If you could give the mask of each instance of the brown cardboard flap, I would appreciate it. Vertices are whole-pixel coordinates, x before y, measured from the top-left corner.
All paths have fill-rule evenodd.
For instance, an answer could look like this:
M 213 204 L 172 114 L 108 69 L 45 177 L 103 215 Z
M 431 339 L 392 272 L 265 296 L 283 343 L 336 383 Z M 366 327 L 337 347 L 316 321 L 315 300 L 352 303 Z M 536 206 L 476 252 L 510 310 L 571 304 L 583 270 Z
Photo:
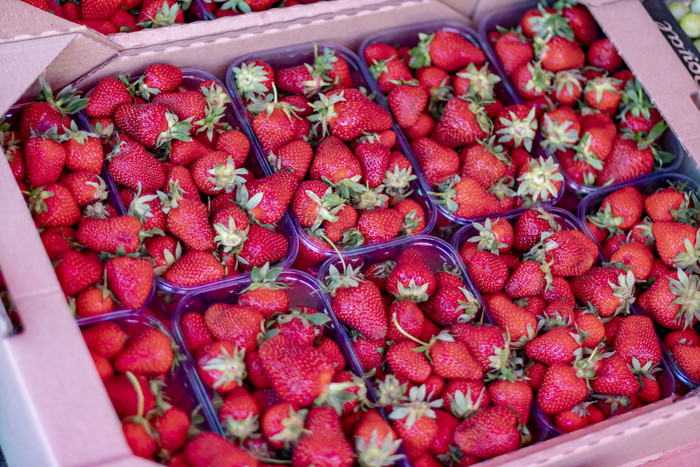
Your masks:
M 641 3 L 637 0 L 621 0 L 616 2 L 590 7 L 591 12 L 618 50 L 628 65 L 632 69 L 667 122 L 679 138 L 696 162 L 700 161 L 700 153 L 695 146 L 687 143 L 697 137 L 700 126 L 700 111 L 694 102 L 692 95 L 698 91 L 698 86 L 687 71 Z
M 2 13 L 0 16 L 0 43 L 21 40 L 43 36 L 51 36 L 72 33 L 87 29 L 86 27 L 77 24 L 66 20 L 55 15 L 44 11 L 18 0 L 2 0 Z
M 471 18 L 478 4 L 485 2 L 489 2 L 489 0 L 441 0 L 441 1 L 461 14 L 467 17 Z

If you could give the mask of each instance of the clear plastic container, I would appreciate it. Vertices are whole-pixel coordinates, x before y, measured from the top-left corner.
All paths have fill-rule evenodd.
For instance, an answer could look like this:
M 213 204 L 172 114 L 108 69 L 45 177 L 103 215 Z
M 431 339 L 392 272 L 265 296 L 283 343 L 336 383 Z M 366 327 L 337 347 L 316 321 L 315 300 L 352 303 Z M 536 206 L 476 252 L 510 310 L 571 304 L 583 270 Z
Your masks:
M 198 381 L 189 378 L 189 373 L 192 363 L 189 358 L 176 366 L 174 371 L 166 371 L 164 393 L 168 398 L 169 403 L 189 413 L 201 406 L 200 414 L 204 416 L 205 421 L 200 428 L 223 435 L 219 428 L 216 416 L 211 407 L 206 403 L 204 386 Z M 125 331 L 128 336 L 141 332 L 146 329 L 156 326 L 178 345 L 177 351 L 182 353 L 183 349 L 178 342 L 174 340 L 170 332 L 162 325 L 161 321 L 150 315 L 129 311 L 121 311 L 102 316 L 97 319 L 81 320 L 77 321 L 82 331 L 98 323 L 107 322 L 116 324 Z
M 461 24 L 449 22 L 432 22 L 423 24 L 384 31 L 372 35 L 366 38 L 360 46 L 359 55 L 364 68 L 369 69 L 364 57 L 364 51 L 369 45 L 379 42 L 400 46 L 413 47 L 418 43 L 418 33 L 430 34 L 440 30 L 447 30 L 460 34 L 483 51 L 494 72 L 500 76 L 503 81 L 496 85 L 495 92 L 497 97 L 505 106 L 522 103 L 507 77 L 500 63 L 475 31 Z M 399 142 L 404 152 L 411 162 L 425 192 L 430 194 L 433 190 L 420 166 L 402 129 L 396 125 Z M 490 217 L 486 216 L 476 218 L 464 218 L 456 216 L 438 203 L 435 196 L 429 195 L 432 202 L 436 204 L 439 215 L 446 219 L 445 223 L 463 225 Z M 564 183 L 556 198 L 545 202 L 541 202 L 502 213 L 503 214 L 520 213 L 530 208 L 540 206 L 551 206 L 559 202 L 564 193 Z M 534 158 L 544 157 L 551 157 L 558 164 L 557 158 L 543 150 L 536 139 L 533 143 L 531 154 Z M 368 70 L 366 74 L 370 77 L 370 87 L 386 107 L 386 97 L 381 92 Z M 449 239 L 449 234 L 441 235 Z
M 314 58 L 314 43 L 259 52 L 241 57 L 235 60 L 227 71 L 227 87 L 230 95 L 235 97 L 236 109 L 249 138 L 256 148 L 256 154 L 259 158 L 259 163 L 268 174 L 273 173 L 261 145 L 253 130 L 251 120 L 235 85 L 235 81 L 232 69 L 243 63 L 255 60 L 261 60 L 271 65 L 273 69 L 295 66 L 305 63 L 312 63 Z M 347 61 L 355 87 L 370 87 L 371 77 L 366 70 L 360 63 L 360 59 L 348 49 L 335 44 L 323 42 L 316 42 L 319 51 L 326 47 Z M 417 179 L 411 182 L 411 187 L 415 192 L 409 197 L 419 203 L 425 212 L 425 228 L 420 234 L 429 234 L 435 226 L 436 218 L 436 208 L 430 201 L 422 184 Z M 315 253 L 328 258 L 336 254 L 334 250 L 329 248 L 324 248 L 312 242 L 290 210 L 290 215 L 294 229 L 300 241 L 304 243 L 305 247 Z M 420 178 L 408 146 L 400 139 L 401 133 L 399 126 L 395 125 L 391 128 L 396 134 L 402 152 L 410 160 L 418 177 Z M 385 242 L 365 245 L 349 250 L 355 253 L 365 253 L 376 245 L 384 245 L 388 248 L 403 237 L 399 237 Z M 318 269 L 322 260 L 315 267 L 309 268 L 309 272 L 315 273 Z M 377 102 L 386 107 L 379 97 Z
M 182 333 L 181 320 L 185 313 L 194 312 L 203 314 L 209 306 L 215 303 L 224 303 L 235 304 L 241 292 L 251 284 L 250 276 L 239 276 L 226 283 L 215 283 L 202 288 L 198 291 L 184 296 L 177 305 L 172 315 L 172 328 L 176 341 L 187 357 L 185 368 L 189 380 L 202 390 L 202 401 L 207 410 L 213 413 L 218 432 L 223 434 L 223 429 L 220 424 L 211 400 L 212 392 L 205 388 L 196 370 L 192 353 L 185 343 L 184 337 Z M 277 281 L 287 285 L 286 291 L 290 299 L 290 308 L 301 306 L 309 306 L 328 315 L 331 319 L 330 323 L 325 326 L 325 336 L 331 338 L 340 348 L 346 361 L 346 369 L 358 376 L 364 375 L 364 370 L 354 350 L 349 337 L 345 329 L 333 314 L 328 296 L 316 279 L 304 272 L 286 269 L 279 276 Z M 368 391 L 369 397 L 376 401 L 373 390 L 368 384 Z
M 287 257 L 273 266 L 288 268 L 297 256 L 298 244 L 291 217 L 287 212 L 275 230 L 286 237 L 289 241 Z M 224 84 L 211 74 L 200 70 L 182 68 L 183 78 L 182 86 L 190 90 L 195 90 L 203 81 L 212 80 L 225 89 Z M 209 284 L 191 287 L 179 286 L 168 281 L 160 276 L 156 276 L 155 281 L 158 289 L 168 294 L 179 295 L 196 292 Z M 261 178 L 267 175 L 264 168 L 260 166 L 257 149 L 251 139 L 251 150 L 243 167 L 251 171 L 256 178 Z M 105 167 L 103 177 L 108 185 L 110 192 L 117 194 L 113 202 L 118 213 L 122 215 L 127 213 L 128 209 L 123 203 L 119 195 L 117 186 Z M 232 103 L 228 103 L 225 115 L 225 121 L 233 128 L 243 131 L 241 123 Z M 215 283 L 227 283 L 233 280 L 236 276 L 225 278 Z
M 612 186 L 588 195 L 582 199 L 578 207 L 578 217 L 582 225 L 584 233 L 595 241 L 606 261 L 610 259 L 604 254 L 602 246 L 595 238 L 591 232 L 586 222 L 587 216 L 598 212 L 604 199 L 611 193 L 631 185 L 646 197 L 662 189 L 667 188 L 672 184 L 685 185 L 688 191 L 694 192 L 696 196 L 700 196 L 700 183 L 684 175 L 672 173 L 662 173 L 649 176 L 617 186 Z M 668 366 L 680 383 L 690 388 L 700 387 L 700 381 L 690 377 L 679 367 L 669 350 L 664 347 L 667 356 Z M 671 331 L 655 323 L 656 331 L 662 339 Z M 631 309 L 634 314 L 643 314 L 637 305 L 633 304 Z M 700 330 L 700 325 L 695 325 L 696 330 Z
M 485 17 L 479 24 L 478 31 L 489 54 L 502 70 L 502 64 L 487 39 L 488 33 L 495 30 L 499 26 L 509 29 L 518 26 L 519 20 L 525 12 L 537 6 L 538 1 L 529 1 L 508 8 L 492 12 Z M 673 172 L 678 169 L 682 161 L 684 151 L 679 141 L 669 128 L 662 137 L 660 145 L 663 150 L 676 155 L 667 167 L 654 169 L 652 174 Z M 608 187 L 591 186 L 579 183 L 573 180 L 563 168 L 562 170 L 568 190 L 564 202 L 571 206 L 576 202 L 568 199 L 575 193 L 580 198 L 588 194 L 599 191 Z M 510 78 L 504 73 L 502 77 L 508 84 L 510 90 L 515 90 Z M 625 182 L 610 184 L 609 187 L 621 187 Z M 519 104 L 524 101 L 515 91 L 515 96 Z M 549 0 L 547 4 L 553 4 L 554 0 Z M 539 140 L 541 136 L 538 131 Z M 601 33 L 601 38 L 605 36 Z

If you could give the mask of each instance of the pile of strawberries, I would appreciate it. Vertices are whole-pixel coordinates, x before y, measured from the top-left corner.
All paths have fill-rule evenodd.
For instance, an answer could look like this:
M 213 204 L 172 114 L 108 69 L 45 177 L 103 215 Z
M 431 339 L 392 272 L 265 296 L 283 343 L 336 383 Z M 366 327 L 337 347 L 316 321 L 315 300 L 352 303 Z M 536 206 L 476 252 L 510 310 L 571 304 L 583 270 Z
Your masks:
M 263 11 L 273 8 L 280 8 L 315 3 L 323 0 L 235 0 L 222 2 L 222 0 L 202 0 L 207 10 L 217 18 L 231 16 L 235 16 L 247 13 Z
M 491 31 L 488 37 L 513 84 L 528 108 L 534 108 L 543 140 L 542 146 L 555 153 L 563 169 L 577 185 L 601 186 L 630 180 L 652 172 L 655 168 L 666 167 L 675 155 L 659 150 L 656 144 L 667 127 L 660 114 L 630 70 L 624 68 L 624 62 L 609 39 L 600 38 L 596 22 L 588 10 L 572 1 L 556 2 L 553 8 L 540 5 L 525 12 L 515 29 Z
M 121 307 L 135 310 L 144 306 L 150 297 L 154 280 L 153 270 L 148 260 L 139 257 L 136 250 L 142 225 L 135 219 L 128 219 L 118 216 L 108 197 L 107 185 L 101 175 L 104 159 L 101 141 L 97 134 L 79 128 L 77 122 L 68 117 L 85 107 L 88 99 L 79 99 L 72 87 L 65 88 L 55 96 L 47 83 L 41 79 L 43 89 L 36 102 L 22 107 L 19 116 L 11 116 L 17 127 L 8 122 L 0 123 L 0 143 L 19 187 L 25 196 L 49 258 L 53 263 L 58 280 L 71 306 L 77 315 L 83 317 L 107 313 Z
M 92 118 L 91 123 L 104 134 L 108 174 L 118 187 L 121 200 L 128 208 L 126 214 L 117 218 L 121 222 L 127 222 L 138 232 L 127 254 L 138 250 L 151 257 L 156 273 L 177 287 L 192 287 L 215 281 L 267 263 L 277 263 L 288 255 L 289 239 L 274 229 L 282 220 L 298 182 L 289 171 L 256 180 L 251 170 L 255 163 L 247 137 L 229 124 L 234 122 L 229 97 L 219 83 L 210 79 L 187 78 L 184 85 L 182 71 L 173 65 L 155 64 L 148 67 L 142 76 L 132 81 L 126 77 L 102 79 L 92 91 L 85 112 Z
M 273 171 L 292 174 L 299 182 L 291 202 L 291 211 L 303 229 L 299 255 L 294 267 L 305 270 L 332 255 L 332 248 L 344 249 L 390 240 L 398 236 L 422 232 L 426 226 L 426 211 L 417 200 L 415 176 L 409 160 L 397 149 L 397 140 L 389 112 L 366 96 L 353 80 L 351 64 L 341 55 L 326 47 L 321 54 L 315 46 L 313 62 L 275 69 L 264 61 L 248 61 L 233 69 L 233 76 L 237 90 L 247 108 L 252 128 L 268 158 Z
M 597 266 L 598 246 L 577 229 L 576 223 L 556 211 L 531 210 L 524 212 L 513 225 L 506 218 L 490 219 L 483 224 L 474 224 L 471 237 L 461 246 L 460 251 L 476 289 L 480 292 L 495 323 L 506 331 L 515 347 L 523 348 L 530 383 L 537 394 L 537 403 L 540 410 L 551 417 L 560 430 L 571 431 L 608 417 L 660 399 L 660 387 L 653 373 L 660 371 L 662 353 L 652 320 L 643 316 L 626 316 L 635 298 L 635 279 L 631 273 L 614 266 Z
M 490 70 L 485 54 L 464 35 L 444 28 L 432 34 L 418 34 L 418 44 L 413 48 L 402 47 L 397 49 L 386 43 L 376 42 L 364 48 L 364 57 L 397 122 L 408 138 L 423 175 L 441 204 L 453 215 L 460 218 L 476 218 L 506 212 L 528 204 L 554 200 L 562 188 L 563 179 L 553 158 L 532 157 L 533 142 L 537 129 L 535 114 L 529 107 L 520 105 L 503 105 L 497 84 L 502 80 Z
M 178 0 L 83 0 L 77 1 L 67 0 L 53 0 L 21 0 L 33 6 L 60 16 L 68 20 L 91 28 L 103 34 L 108 35 L 124 32 L 128 33 L 148 28 L 158 28 L 184 22 L 183 8 L 189 7 L 189 2 Z
M 447 245 L 435 239 L 422 238 L 419 242 L 407 243 L 390 259 L 377 262 L 366 261 L 364 257 L 347 257 L 348 263 L 333 261 L 324 280 L 332 296 L 332 307 L 337 318 L 351 330 L 353 346 L 365 369 L 373 379 L 377 392 L 377 405 L 386 409 L 394 432 L 402 441 L 408 457 L 415 465 L 467 465 L 517 449 L 530 439 L 527 429 L 532 391 L 525 381 L 516 382 L 500 358 L 509 356 L 501 328 L 472 324 L 484 319 L 481 302 L 461 276 L 456 253 Z M 335 266 L 341 264 L 346 270 L 341 271 Z
M 587 227 L 602 246 L 604 254 L 617 266 L 630 271 L 643 292 L 637 299 L 637 304 L 643 313 L 668 330 L 664 342 L 673 355 L 681 369 L 694 380 L 700 381 L 700 342 L 694 327 L 700 318 L 700 205 L 697 192 L 682 184 L 669 182 L 658 182 L 651 185 L 656 189 L 645 189 L 643 184 L 629 186 L 611 192 L 604 197 L 597 211 L 586 216 Z
M 364 413 L 359 409 L 367 405 L 364 381 L 348 370 L 349 364 L 337 343 L 328 336 L 325 326 L 331 319 L 320 310 L 304 305 L 290 306 L 289 287 L 300 287 L 291 276 L 279 276 L 281 269 L 254 268 L 248 287 L 239 293 L 235 304 L 217 302 L 183 314 L 180 321 L 183 337 L 193 355 L 197 372 L 213 396 L 220 422 L 228 437 L 254 454 L 261 463 L 290 463 L 294 466 L 323 465 L 351 466 L 356 456 L 367 465 L 388 465 L 381 462 L 393 459 L 399 444 L 386 435 L 392 430 L 376 411 Z
M 193 466 L 210 465 L 211 459 L 224 459 L 228 456 L 246 461 L 251 465 L 257 465 L 254 458 L 247 452 L 211 432 L 202 432 L 204 418 L 194 406 L 196 402 L 185 386 L 183 371 L 178 366 L 182 356 L 166 331 L 149 319 L 132 317 L 104 321 L 82 329 L 82 334 L 108 395 L 121 422 L 126 441 L 135 455 L 170 465 Z

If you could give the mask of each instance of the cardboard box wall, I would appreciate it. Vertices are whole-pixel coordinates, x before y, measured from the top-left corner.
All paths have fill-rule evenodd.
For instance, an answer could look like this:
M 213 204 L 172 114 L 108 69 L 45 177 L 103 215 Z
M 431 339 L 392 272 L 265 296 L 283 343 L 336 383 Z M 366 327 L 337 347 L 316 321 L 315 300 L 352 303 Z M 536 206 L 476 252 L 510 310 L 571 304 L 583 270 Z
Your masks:
M 0 233 L 0 265 L 23 322 L 24 332 L 0 341 L 0 374 L 13 376 L 0 378 L 0 441 L 11 465 L 137 465 L 144 462 L 133 458 L 122 436 L 120 426 L 86 350 L 25 205 L 7 165 L 0 156 L 0 218 L 4 220 Z M 375 31 L 434 20 L 450 20 L 469 24 L 470 20 L 442 2 L 427 0 L 367 2 L 360 7 L 246 29 L 234 29 L 147 47 L 113 50 L 89 31 L 77 31 L 73 28 L 45 36 L 39 31 L 27 38 L 0 43 L 0 55 L 15 61 L 10 65 L 0 63 L 1 76 L 18 76 L 19 83 L 12 88 L 14 94 L 32 96 L 31 86 L 41 72 L 61 83 L 76 80 L 79 88 L 88 89 L 103 77 L 125 72 L 139 72 L 152 62 L 165 61 L 177 65 L 204 69 L 223 79 L 225 71 L 234 58 L 255 51 L 318 40 L 331 40 L 356 50 L 363 38 Z M 493 465 L 511 461 L 512 465 L 617 465 L 643 458 L 700 439 L 700 399 L 695 397 L 675 403 L 665 400 L 579 432 L 541 443 L 491 461 Z M 594 14 L 628 61 L 649 91 L 666 118 L 673 113 L 673 99 L 688 98 L 692 90 L 682 77 L 658 78 L 653 70 L 676 70 L 675 55 L 664 52 L 664 37 L 641 33 L 625 23 L 644 25 L 646 21 L 636 1 L 625 0 L 591 8 Z M 644 66 L 641 55 L 652 56 L 648 51 L 643 54 L 633 51 L 641 36 L 653 36 L 642 43 L 658 51 L 665 68 Z M 468 15 L 481 18 L 488 10 L 509 2 L 489 1 Z M 3 113 L 15 99 L 2 95 L 0 109 Z M 664 90 L 669 80 L 683 84 L 679 90 Z M 100 52 L 94 55 L 81 49 L 87 42 Z M 168 32 L 176 39 L 180 25 Z M 68 55 L 77 59 L 66 69 Z M 108 57 L 100 63 L 97 58 L 103 51 Z M 689 127 L 681 125 L 682 135 L 690 133 Z

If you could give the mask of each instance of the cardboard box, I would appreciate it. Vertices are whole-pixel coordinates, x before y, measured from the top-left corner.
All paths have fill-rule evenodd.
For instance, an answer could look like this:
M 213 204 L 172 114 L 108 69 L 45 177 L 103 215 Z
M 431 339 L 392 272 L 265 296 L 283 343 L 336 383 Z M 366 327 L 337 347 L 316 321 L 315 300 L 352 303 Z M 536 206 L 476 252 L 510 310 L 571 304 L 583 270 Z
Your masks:
M 14 376 L 0 378 L 0 441 L 10 464 L 78 466 L 151 464 L 133 457 L 122 436 L 120 426 L 71 315 L 30 216 L 4 159 L 0 156 L 0 217 L 8 227 L 0 228 L 0 266 L 23 323 L 24 331 L 0 341 L 0 374 Z M 183 25 L 154 32 L 153 37 L 168 36 L 149 45 L 129 46 L 111 43 L 90 30 L 51 19 L 56 28 L 47 32 L 38 25 L 23 36 L 0 37 L 0 67 L 7 89 L 0 97 L 0 111 L 4 112 L 17 98 L 35 95 L 35 79 L 43 73 L 56 87 L 74 80 L 79 88 L 90 89 L 100 78 L 124 72 L 139 72 L 155 61 L 203 69 L 224 79 L 225 70 L 235 57 L 261 50 L 317 40 L 333 41 L 356 50 L 363 38 L 374 31 L 437 20 L 449 20 L 474 25 L 470 18 L 481 19 L 488 11 L 512 3 L 508 1 L 410 0 L 400 1 L 342 0 L 317 4 L 319 15 L 291 18 L 263 27 L 259 24 L 243 27 L 224 21 L 209 29 Z M 654 460 L 665 450 L 687 459 L 687 451 L 677 447 L 684 444 L 695 453 L 700 447 L 700 397 L 691 397 L 678 402 L 662 401 L 581 431 L 544 442 L 492 460 L 489 464 L 534 465 L 633 465 L 641 459 Z M 685 146 L 700 161 L 700 138 L 694 130 L 700 127 L 700 115 L 690 96 L 697 88 L 637 0 L 589 1 L 591 10 L 636 73 Z M 33 26 L 34 13 L 14 4 L 14 21 Z M 279 18 L 285 13 L 281 10 L 264 19 Z

